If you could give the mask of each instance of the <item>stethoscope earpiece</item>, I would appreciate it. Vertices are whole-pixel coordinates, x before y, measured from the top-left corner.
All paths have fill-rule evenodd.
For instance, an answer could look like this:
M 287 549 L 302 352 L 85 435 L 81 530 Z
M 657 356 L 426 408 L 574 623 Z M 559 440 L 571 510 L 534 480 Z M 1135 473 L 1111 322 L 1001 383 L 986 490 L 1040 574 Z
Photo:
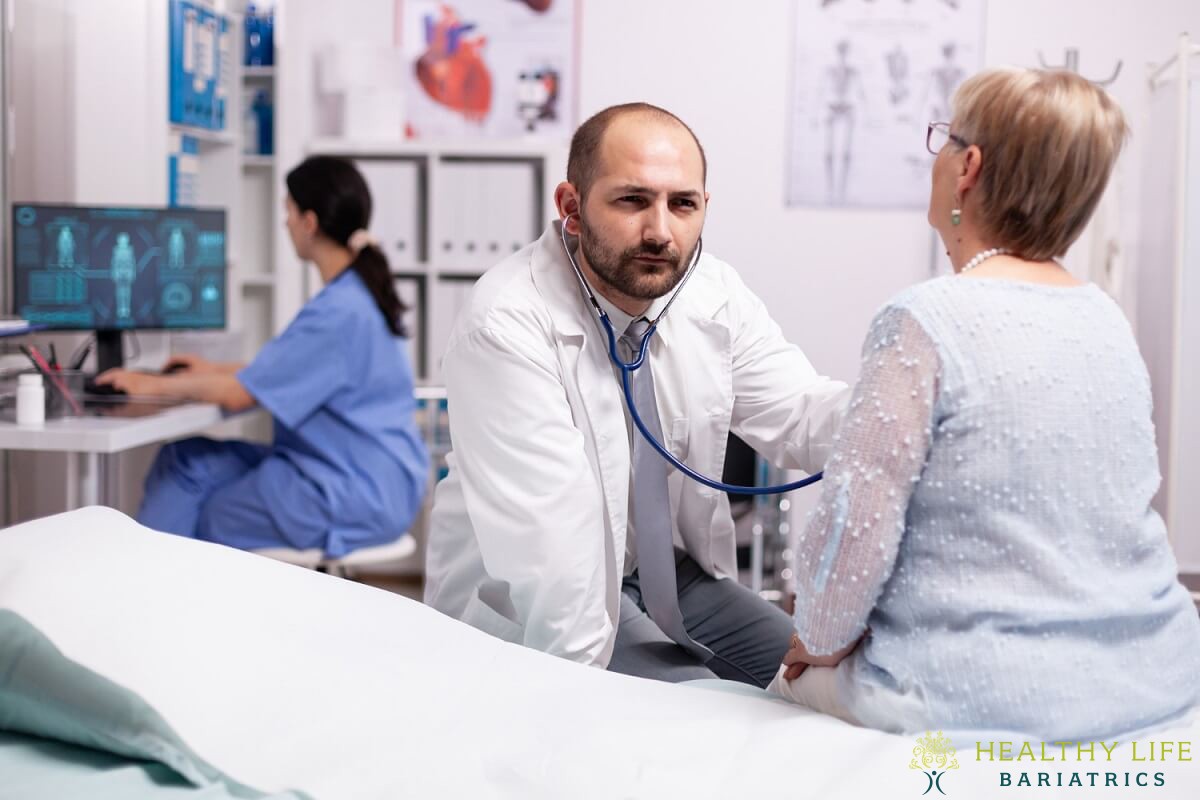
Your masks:
M 573 217 L 576 223 L 576 230 L 572 231 L 568 230 L 566 232 L 573 236 L 578 236 L 580 231 L 578 230 L 580 218 L 578 212 L 570 212 L 563 220 L 562 225 L 565 231 Z

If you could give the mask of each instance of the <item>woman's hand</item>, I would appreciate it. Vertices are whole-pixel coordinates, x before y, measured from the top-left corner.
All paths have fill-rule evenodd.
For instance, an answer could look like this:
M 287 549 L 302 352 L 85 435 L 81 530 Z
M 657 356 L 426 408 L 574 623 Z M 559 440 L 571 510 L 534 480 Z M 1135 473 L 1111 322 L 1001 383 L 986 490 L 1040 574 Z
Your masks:
M 810 655 L 797 633 L 793 633 L 789 649 L 783 658 L 783 663 L 787 668 L 783 677 L 787 680 L 793 680 L 801 675 L 808 666 L 832 667 L 839 663 L 856 648 L 863 638 L 861 636 L 840 650 L 832 654 L 820 656 Z
M 256 400 L 242 385 L 234 374 L 218 369 L 211 372 L 194 372 L 188 371 L 170 375 L 159 375 L 114 368 L 96 377 L 96 383 L 111 385 L 131 395 L 167 397 L 190 401 L 219 404 L 226 411 L 237 412 L 249 409 L 256 405 Z
M 221 366 L 198 355 L 186 354 L 179 354 L 171 357 L 163 367 L 164 374 L 188 372 L 194 374 L 215 374 L 223 371 Z
M 150 396 L 162 394 L 162 383 L 165 379 L 160 376 L 122 369 L 110 369 L 97 376 L 95 383 L 102 385 L 109 385 L 132 396 Z

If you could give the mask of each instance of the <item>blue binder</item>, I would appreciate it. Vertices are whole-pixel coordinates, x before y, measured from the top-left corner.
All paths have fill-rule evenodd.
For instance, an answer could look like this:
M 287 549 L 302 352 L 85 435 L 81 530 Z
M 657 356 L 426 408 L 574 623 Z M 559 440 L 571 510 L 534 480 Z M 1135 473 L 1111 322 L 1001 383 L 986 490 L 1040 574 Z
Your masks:
M 169 118 L 172 123 L 219 131 L 225 129 L 229 78 L 233 67 L 229 20 L 208 8 L 188 0 L 170 0 L 170 85 Z

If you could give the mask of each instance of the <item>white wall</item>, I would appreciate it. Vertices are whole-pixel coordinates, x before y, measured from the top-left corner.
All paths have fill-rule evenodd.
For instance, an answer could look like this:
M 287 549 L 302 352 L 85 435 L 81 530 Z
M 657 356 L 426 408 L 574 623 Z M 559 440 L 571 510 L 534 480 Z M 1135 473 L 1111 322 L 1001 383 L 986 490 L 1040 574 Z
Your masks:
M 792 73 L 793 1 L 767 0 L 737 5 L 717 0 L 582 0 L 581 119 L 611 104 L 642 100 L 670 109 L 691 125 L 707 150 L 711 199 L 705 242 L 707 249 L 736 266 L 752 289 L 760 295 L 788 338 L 799 344 L 819 371 L 849 381 L 857 377 L 861 343 L 873 314 L 894 292 L 930 276 L 931 257 L 948 270 L 940 250 L 936 254 L 924 212 L 790 209 L 783 206 L 789 85 Z M 1080 49 L 1080 72 L 1089 78 L 1107 77 L 1119 58 L 1125 67 L 1110 90 L 1126 110 L 1134 135 L 1113 186 L 1121 213 L 1121 246 L 1128 274 L 1121 304 L 1129 313 L 1135 306 L 1139 167 L 1146 155 L 1138 131 L 1147 114 L 1146 63 L 1168 58 L 1182 30 L 1200 31 L 1200 3 L 1195 0 L 993 0 L 986 5 L 985 65 L 1038 66 L 1039 49 L 1050 64 L 1061 63 L 1067 47 Z M 1086 274 L 1090 230 L 1068 256 L 1067 263 L 1076 274 Z M 819 495 L 813 490 L 793 494 L 795 520 L 801 520 Z
M 789 337 L 801 345 L 819 370 L 848 380 L 857 374 L 859 348 L 873 312 L 895 291 L 929 276 L 931 240 L 924 212 L 900 212 L 788 209 L 783 206 L 789 81 L 792 70 L 793 2 L 772 0 L 737 5 L 717 0 L 583 0 L 581 118 L 614 103 L 643 100 L 670 108 L 694 128 L 707 151 L 712 199 L 706 231 L 706 248 L 737 266 L 751 287 L 760 294 Z M 1137 167 L 1142 157 L 1137 129 L 1146 107 L 1145 63 L 1168 57 L 1181 30 L 1200 31 L 1200 3 L 1190 0 L 994 0 L 987 4 L 986 58 L 989 65 L 1036 66 L 1039 48 L 1051 63 L 1061 60 L 1065 47 L 1079 47 L 1083 75 L 1106 74 L 1119 57 L 1125 61 L 1123 73 L 1111 90 L 1128 112 L 1135 135 L 1123 167 L 1122 209 L 1137 209 Z M 1136 219 L 1128 215 L 1126 255 L 1136 251 Z
M 79 204 L 128 205 L 164 205 L 167 193 L 168 41 L 168 3 L 164 0 L 106 0 L 102 3 L 74 0 L 73 6 L 72 69 L 75 189 L 73 201 Z
M 1200 484 L 1200 446 L 1188 446 L 1200 444 L 1200 421 L 1195 412 L 1200 396 L 1200 58 L 1195 58 L 1190 96 L 1189 131 L 1186 202 L 1184 273 L 1180 289 L 1181 307 L 1177 348 L 1178 387 L 1175 401 L 1178 412 L 1172 415 L 1175 427 L 1170 433 L 1177 443 L 1170 466 L 1170 491 L 1174 492 L 1170 517 L 1179 561 L 1187 569 L 1200 574 L 1200 497 L 1195 490 Z
M 166 202 L 167 87 L 167 3 L 163 0 L 17 0 L 13 6 L 12 73 L 15 139 L 11 200 L 107 205 L 162 205 Z M 67 458 L 60 454 L 13 453 L 10 457 L 11 518 L 19 521 L 63 510 L 66 499 Z M 135 511 L 141 495 L 141 485 L 156 448 L 140 448 L 118 458 L 123 511 Z M 166 334 L 138 333 L 139 365 L 160 365 L 169 351 Z M 61 353 L 69 353 L 83 340 L 83 335 L 57 334 L 40 338 L 54 342 Z
M 50 201 L 72 194 L 74 190 L 74 128 L 69 122 L 69 113 L 74 92 L 71 80 L 73 69 L 70 0 L 18 0 L 11 7 L 13 29 L 11 63 L 12 104 L 21 112 L 14 115 L 11 136 L 14 149 L 11 181 L 12 201 Z
M 334 14 L 327 0 L 282 0 L 277 4 L 275 34 L 278 93 L 275 110 L 276 157 L 280 182 L 279 193 L 283 197 L 283 179 L 288 171 L 307 156 L 307 143 L 322 133 L 318 121 L 316 55 L 330 45 L 351 47 L 389 45 L 394 41 L 395 0 L 342 0 Z M 281 228 L 275 232 L 276 274 L 275 327 L 280 330 L 289 322 L 306 299 L 302 271 L 306 268 L 295 255 L 285 232 Z M 314 272 L 308 276 L 311 285 L 318 285 Z
M 932 243 L 923 212 L 797 210 L 783 207 L 789 81 L 792 68 L 792 0 L 733 4 L 723 0 L 581 0 L 580 112 L 583 117 L 611 103 L 645 99 L 673 110 L 694 127 L 709 153 L 712 202 L 705 246 L 738 268 L 791 338 L 802 346 L 819 370 L 848 380 L 856 377 L 860 342 L 874 310 L 899 289 L 928 276 Z M 15 0 L 17 31 L 13 48 L 15 100 L 25 110 L 16 123 L 17 156 L 13 164 L 13 199 L 162 203 L 166 182 L 162 143 L 166 128 L 166 0 Z M 1067 47 L 1079 47 L 1084 75 L 1106 74 L 1119 57 L 1126 67 L 1112 90 L 1129 114 L 1134 136 L 1118 181 L 1125 255 L 1131 263 L 1137 250 L 1138 170 L 1145 156 L 1139 131 L 1146 109 L 1145 63 L 1168 55 L 1180 30 L 1200 31 L 1200 3 L 1190 0 L 992 0 L 987 7 L 986 50 L 988 64 L 1036 65 L 1040 49 L 1054 62 Z M 284 0 L 279 4 L 277 129 L 279 175 L 304 156 L 304 144 L 314 133 L 314 55 L 324 44 L 381 44 L 393 41 L 395 0 L 345 0 L 334 9 L 324 0 Z M 278 282 L 275 327 L 284 325 L 302 302 L 298 282 Z M 280 270 L 300 270 L 281 231 L 275 231 Z M 130 152 L 153 155 L 130 161 Z
M 704 240 L 709 251 L 733 263 L 763 300 L 788 337 L 802 346 L 818 370 L 849 381 L 857 377 L 860 345 L 872 315 L 894 292 L 930 276 L 932 266 L 948 268 L 921 211 L 803 210 L 783 207 L 789 86 L 793 67 L 793 14 L 797 3 L 818 0 L 765 0 L 737 5 L 724 0 L 580 0 L 580 120 L 610 104 L 639 100 L 660 104 L 678 114 L 696 130 L 709 156 L 712 202 Z M 1051 64 L 1063 62 L 1066 48 L 1079 48 L 1082 74 L 1106 78 L 1119 58 L 1125 68 L 1110 90 L 1126 110 L 1134 133 L 1110 192 L 1116 197 L 1119 234 L 1127 274 L 1121 304 L 1131 314 L 1135 308 L 1140 176 L 1147 138 L 1138 134 L 1147 114 L 1146 63 L 1168 57 L 1181 30 L 1200 31 L 1200 2 L 1187 0 L 993 0 L 987 4 L 984 47 L 987 65 L 1038 66 L 1039 50 Z M 314 133 L 314 55 L 324 44 L 383 43 L 393 40 L 395 0 L 344 0 L 337 15 L 325 13 L 321 0 L 284 0 L 277 121 L 282 169 L 304 157 L 303 145 Z M 1066 259 L 1076 274 L 1087 275 L 1093 230 L 1088 230 Z M 278 325 L 300 306 L 300 292 L 280 283 Z M 281 273 L 300 269 L 283 241 L 277 248 Z M 796 505 L 802 513 L 816 494 L 798 493 Z
M 857 352 L 872 312 L 890 295 L 924 276 L 928 268 L 929 235 L 922 214 L 909 212 L 788 210 L 783 206 L 788 108 L 786 104 L 792 69 L 792 7 L 790 2 L 759 2 L 749 11 L 724 2 L 613 0 L 585 2 L 582 35 L 580 120 L 608 105 L 633 101 L 648 101 L 673 111 L 693 128 L 707 152 L 711 201 L 705 235 L 706 250 L 732 263 L 764 301 L 788 337 L 802 346 L 819 371 L 848 379 L 857 373 Z
M 928 277 L 935 252 L 923 211 L 802 210 L 783 207 L 789 87 L 792 70 L 793 0 L 765 0 L 737 5 L 721 0 L 580 0 L 580 120 L 608 105 L 640 99 L 661 105 L 677 113 L 695 129 L 709 156 L 712 203 L 704 241 L 709 251 L 733 263 L 766 303 L 788 337 L 800 344 L 820 371 L 850 380 L 857 375 L 859 346 L 874 311 L 897 290 Z M 1083 75 L 1107 75 L 1119 58 L 1126 63 L 1111 91 L 1126 109 L 1135 133 L 1113 188 L 1124 211 L 1120 238 L 1129 271 L 1136 269 L 1138 170 L 1143 154 L 1137 126 L 1146 115 L 1145 63 L 1168 55 L 1180 30 L 1200 30 L 1200 4 L 1192 0 L 1052 0 L 994 0 L 987 4 L 985 46 L 987 64 L 1037 66 L 1039 49 L 1051 63 L 1061 62 L 1066 47 L 1080 48 Z M 303 143 L 317 133 L 314 118 L 315 53 L 328 44 L 385 44 L 393 40 L 395 0 L 344 0 L 338 14 L 329 14 L 322 0 L 286 0 L 281 4 L 280 97 L 277 110 L 282 169 L 304 157 Z M 281 325 L 303 302 L 296 289 L 280 285 Z M 1086 273 L 1089 231 L 1067 259 L 1074 272 Z M 281 272 L 301 268 L 281 241 Z M 1133 312 L 1132 279 L 1121 305 Z

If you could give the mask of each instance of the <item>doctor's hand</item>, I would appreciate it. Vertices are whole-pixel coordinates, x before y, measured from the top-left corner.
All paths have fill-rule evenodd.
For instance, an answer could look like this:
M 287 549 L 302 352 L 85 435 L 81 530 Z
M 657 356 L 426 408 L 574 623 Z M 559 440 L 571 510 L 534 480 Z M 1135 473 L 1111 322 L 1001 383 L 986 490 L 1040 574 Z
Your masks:
M 791 638 L 790 647 L 783 659 L 783 665 L 787 667 L 783 677 L 787 680 L 793 680 L 798 677 L 810 666 L 832 667 L 839 663 L 856 648 L 861 641 L 862 637 L 855 640 L 837 652 L 828 655 L 816 656 L 810 655 L 797 633 L 793 633 Z

